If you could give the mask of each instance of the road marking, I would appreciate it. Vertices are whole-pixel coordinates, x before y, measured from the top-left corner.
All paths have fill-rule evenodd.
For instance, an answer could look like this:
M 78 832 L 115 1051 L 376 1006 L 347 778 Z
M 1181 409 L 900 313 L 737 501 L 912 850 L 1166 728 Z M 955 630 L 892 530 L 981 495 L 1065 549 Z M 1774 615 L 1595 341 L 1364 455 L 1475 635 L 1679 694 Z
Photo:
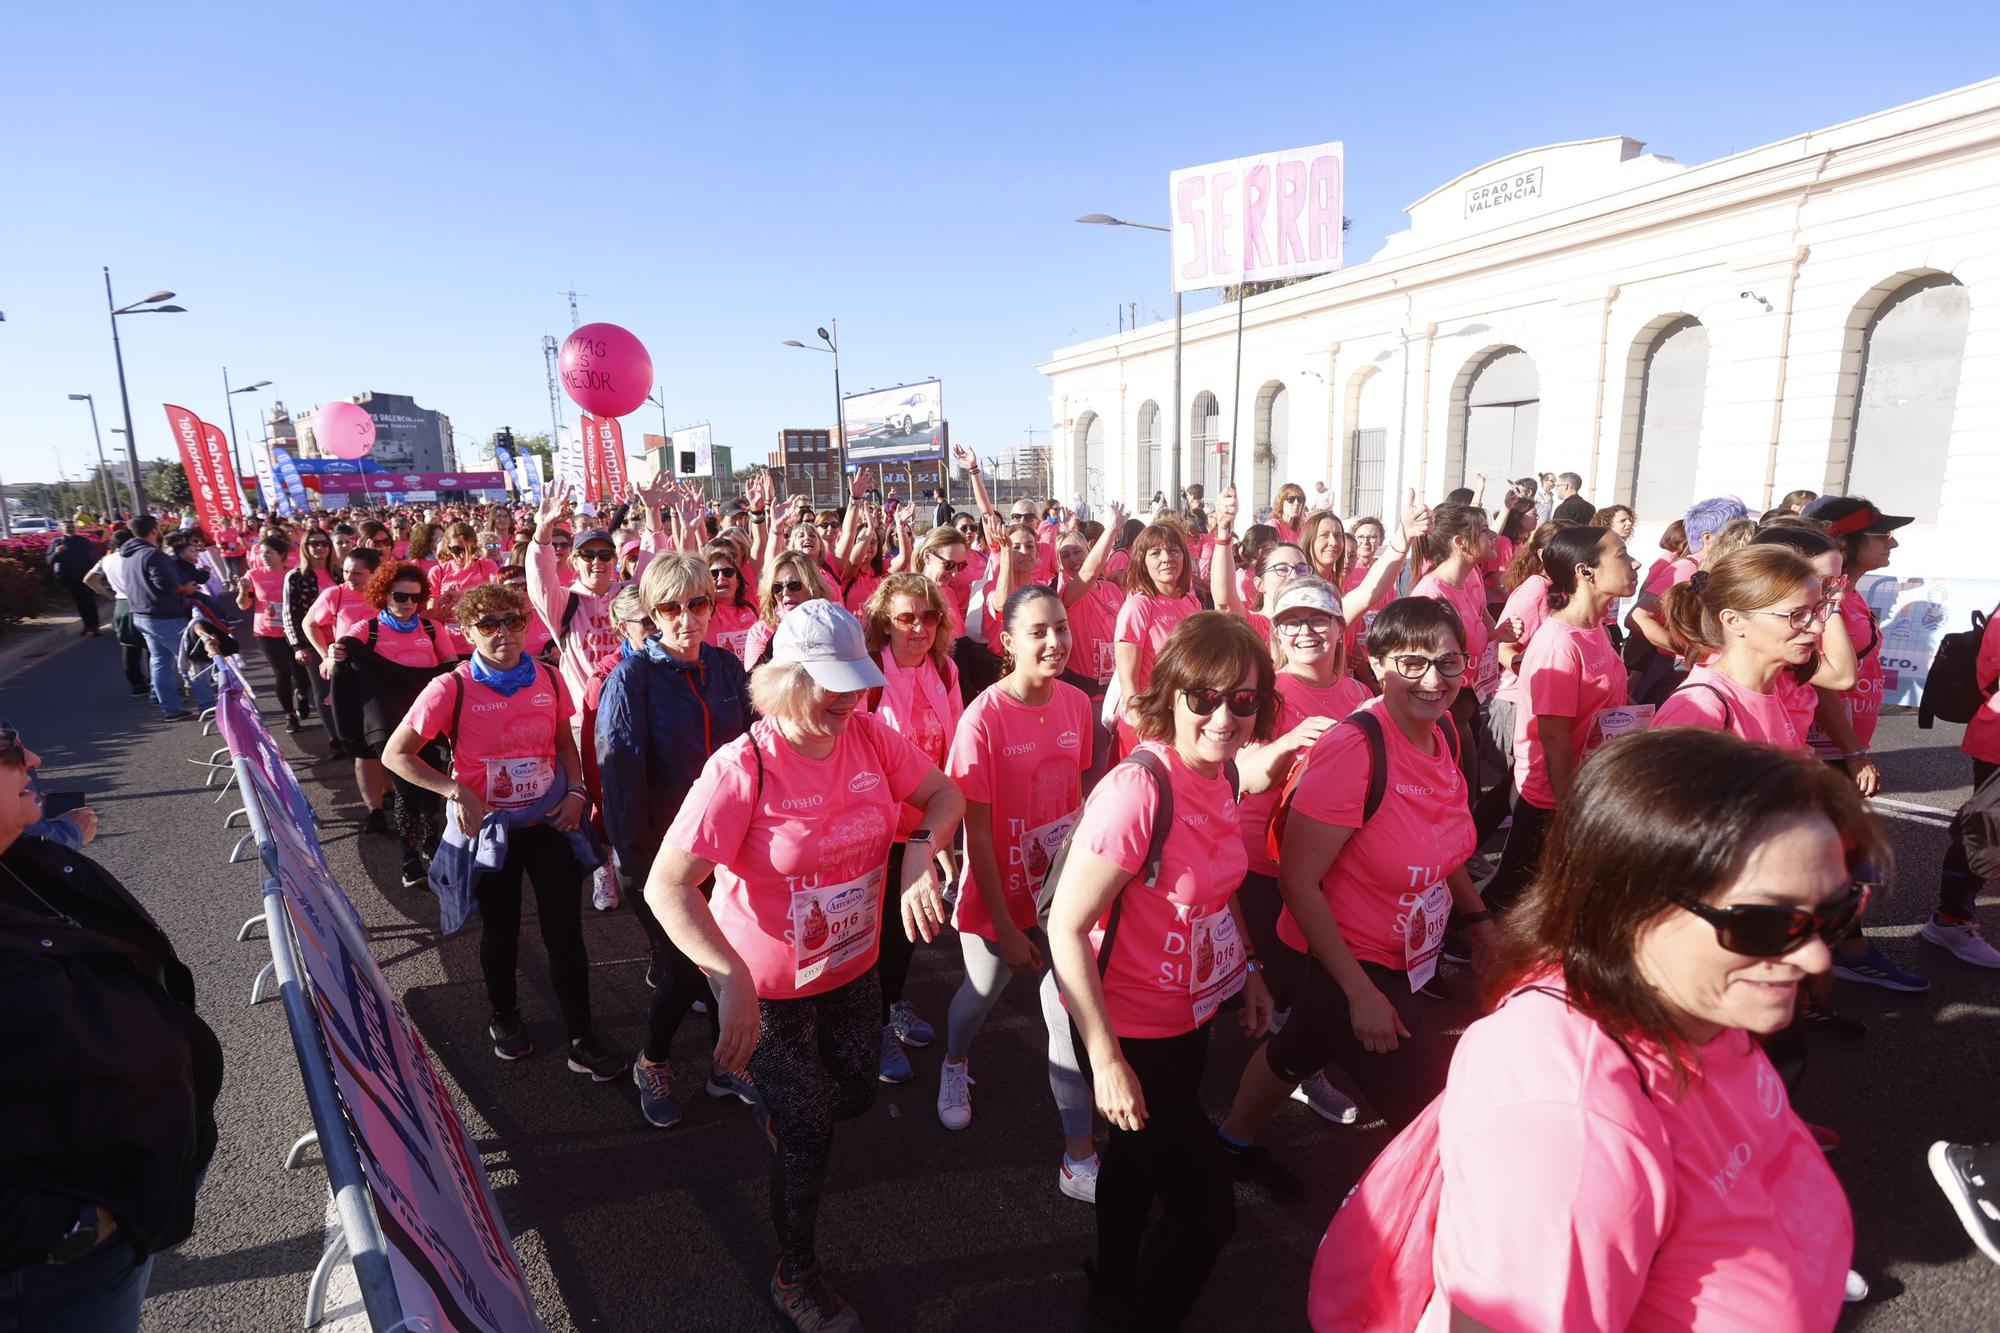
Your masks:
M 1947 827 L 1954 817 L 1954 812 L 1936 807 L 1879 796 L 1870 798 L 1870 804 L 1882 814 L 1941 827 Z

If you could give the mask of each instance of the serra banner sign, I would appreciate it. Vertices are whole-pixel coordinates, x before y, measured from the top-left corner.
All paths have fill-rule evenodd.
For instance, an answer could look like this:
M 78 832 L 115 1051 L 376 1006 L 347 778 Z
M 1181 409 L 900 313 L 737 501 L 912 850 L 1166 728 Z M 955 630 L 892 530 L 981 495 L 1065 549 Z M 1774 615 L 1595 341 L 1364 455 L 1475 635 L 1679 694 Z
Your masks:
M 1343 263 L 1342 216 L 1344 185 L 1344 145 L 1337 142 L 1241 158 L 1171 172 L 1170 197 L 1173 290 L 1179 292 L 1337 271 Z

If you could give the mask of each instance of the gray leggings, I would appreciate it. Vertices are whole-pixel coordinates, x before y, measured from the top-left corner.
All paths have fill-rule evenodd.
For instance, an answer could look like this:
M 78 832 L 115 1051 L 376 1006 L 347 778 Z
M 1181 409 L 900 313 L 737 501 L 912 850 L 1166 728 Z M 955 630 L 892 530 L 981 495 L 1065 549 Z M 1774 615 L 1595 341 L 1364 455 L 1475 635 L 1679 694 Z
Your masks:
M 1003 959 L 998 945 L 971 932 L 959 933 L 966 977 L 949 1006 L 947 1059 L 964 1060 L 977 1033 L 1015 974 Z M 1048 1037 L 1049 1080 L 1066 1137 L 1087 1138 L 1093 1131 L 1094 1095 L 1080 1071 L 1068 1015 L 1061 1001 L 1052 968 L 1045 968 L 1038 990 Z M 1029 927 L 1026 932 L 1047 961 L 1050 946 L 1040 927 Z

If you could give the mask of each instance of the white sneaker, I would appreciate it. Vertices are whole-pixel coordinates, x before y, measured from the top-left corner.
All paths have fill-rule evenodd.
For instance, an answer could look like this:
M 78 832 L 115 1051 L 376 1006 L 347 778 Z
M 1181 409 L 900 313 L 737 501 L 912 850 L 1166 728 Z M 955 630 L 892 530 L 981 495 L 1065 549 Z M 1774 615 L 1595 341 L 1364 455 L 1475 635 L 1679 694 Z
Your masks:
M 1086 1160 L 1080 1162 L 1073 1160 L 1065 1151 L 1059 1173 L 1059 1188 L 1063 1194 L 1073 1199 L 1094 1204 L 1100 1165 L 1100 1157 L 1094 1153 Z
M 1934 916 L 1921 929 L 1920 938 L 1947 950 L 1963 961 L 1979 966 L 2000 969 L 2000 951 L 1984 939 L 1975 923 L 1948 924 L 1941 922 Z
M 1330 1083 L 1323 1072 L 1316 1072 L 1290 1093 L 1291 1100 L 1304 1104 L 1321 1117 L 1335 1123 L 1352 1124 L 1358 1120 L 1358 1108 L 1354 1102 Z
M 608 863 L 599 867 L 593 874 L 592 900 L 594 908 L 600 912 L 616 910 L 622 903 L 614 871 Z
M 969 1061 L 957 1062 L 947 1060 L 942 1063 L 937 1108 L 941 1123 L 949 1129 L 959 1130 L 968 1126 L 972 1117 L 970 1086 L 975 1080 L 969 1075 Z

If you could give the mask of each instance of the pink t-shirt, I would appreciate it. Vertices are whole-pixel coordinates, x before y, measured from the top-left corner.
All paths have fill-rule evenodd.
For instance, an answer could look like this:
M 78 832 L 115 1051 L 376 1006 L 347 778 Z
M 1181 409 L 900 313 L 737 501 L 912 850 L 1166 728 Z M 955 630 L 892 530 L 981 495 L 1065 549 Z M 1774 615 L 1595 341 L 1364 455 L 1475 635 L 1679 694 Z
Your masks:
M 391 662 L 410 667 L 430 667 L 439 665 L 451 650 L 450 641 L 442 626 L 421 618 L 418 626 L 408 632 L 380 622 L 378 616 L 375 651 Z M 353 631 L 353 636 L 366 641 L 368 630 L 366 621 Z
M 461 656 L 469 655 L 472 645 L 456 625 L 455 606 L 458 597 L 468 588 L 495 581 L 500 570 L 493 561 L 480 558 L 464 569 L 442 562 L 432 565 L 427 574 L 431 595 L 431 609 L 448 629 L 454 652 Z
M 420 694 L 404 720 L 414 732 L 428 741 L 449 729 L 456 708 L 459 728 L 452 738 L 452 777 L 495 808 L 516 808 L 534 805 L 554 782 L 562 781 L 555 728 L 571 716 L 573 709 L 565 687 L 548 666 L 537 664 L 537 681 L 507 696 L 470 678 L 470 663 L 462 663 L 458 668 L 431 681 Z
M 870 571 L 865 571 L 855 577 L 842 597 L 842 605 L 858 617 L 862 615 L 869 600 L 884 579 Z
M 1699 562 L 1692 558 L 1683 556 L 1677 559 L 1656 561 L 1649 569 L 1642 591 L 1660 598 L 1673 587 L 1688 581 L 1699 568 Z
M 1988 696 L 1966 728 L 1960 749 L 1973 758 L 1985 762 L 2000 763 L 2000 691 Z M 1991 688 L 2000 677 L 2000 607 L 1996 607 L 1982 634 L 1975 667 L 1975 680 L 1982 689 Z
M 246 576 L 253 590 L 255 605 L 253 625 L 257 637 L 284 638 L 282 618 L 284 601 L 283 586 L 287 571 L 277 570 L 251 569 Z
M 1769 744 L 1784 750 L 1800 751 L 1805 748 L 1794 710 L 1787 706 L 1787 699 L 1795 699 L 1798 688 L 1788 672 L 1780 672 L 1772 694 L 1759 694 L 1705 664 L 1690 671 L 1684 682 L 1655 713 L 1652 727 L 1691 726 L 1730 732 L 1745 740 Z
M 1443 1330 L 1452 1307 L 1500 1333 L 1572 1329 L 1690 1330 L 1694 1333 L 1825 1333 L 1838 1318 L 1853 1247 L 1852 1219 L 1845 1195 L 1760 1047 L 1742 1030 L 1727 1030 L 1696 1050 L 1700 1071 L 1682 1091 L 1657 1053 L 1641 1044 L 1631 1058 L 1605 1030 L 1553 994 L 1519 991 L 1496 1012 L 1469 1025 L 1454 1054 L 1437 1126 L 1443 1179 L 1433 1261 L 1439 1289 L 1419 1329 Z
M 1351 676 L 1341 675 L 1329 686 L 1321 688 L 1294 674 L 1282 672 L 1275 679 L 1280 704 L 1274 735 L 1282 736 L 1310 717 L 1327 717 L 1341 722 L 1372 697 L 1367 687 Z M 1250 872 L 1275 877 L 1277 868 L 1269 853 L 1269 826 L 1284 784 L 1280 781 L 1265 791 L 1241 797 L 1239 815 Z M 1293 763 L 1301 756 L 1295 752 Z
M 742 650 L 742 660 L 746 671 L 754 671 L 774 637 L 776 626 L 759 618 L 751 623 L 745 632 Z
M 1152 834 L 1158 789 L 1153 777 L 1132 764 L 1115 765 L 1090 794 L 1074 835 L 1074 845 L 1108 860 L 1135 877 L 1123 890 L 1121 919 L 1103 984 L 1111 1024 L 1117 1037 L 1172 1037 L 1195 1029 L 1216 1001 L 1216 989 L 1234 979 L 1239 987 L 1246 957 L 1228 908 L 1247 868 L 1230 781 L 1224 772 L 1207 779 L 1192 770 L 1170 746 L 1146 740 L 1140 743 L 1166 763 L 1173 791 L 1175 825 L 1164 845 L 1159 883 L 1150 887 L 1139 880 Z M 1102 946 L 1103 920 L 1091 930 L 1093 949 Z M 1218 973 L 1219 959 L 1231 976 Z
M 1000 887 L 1012 924 L 1024 929 L 1035 925 L 1035 899 L 1049 865 L 1082 804 L 1081 773 L 1092 761 L 1092 717 L 1088 698 L 1075 687 L 1056 680 L 1048 701 L 1037 708 L 1020 702 L 996 684 L 983 691 L 963 713 L 944 770 L 959 785 L 967 801 L 989 805 L 992 843 L 1002 882 Z M 954 919 L 955 929 L 991 940 L 998 938 L 978 882 L 960 889 Z
M 376 608 L 368 603 L 363 592 L 342 583 L 322 590 L 306 616 L 307 623 L 318 626 L 323 637 L 329 642 L 352 635 L 378 613 Z
M 1547 616 L 1547 596 L 1549 581 L 1544 574 L 1535 574 L 1528 577 L 1510 593 L 1498 618 L 1503 624 L 1516 615 L 1522 619 L 1523 627 L 1518 643 L 1524 646 L 1529 644 Z M 1521 687 L 1520 667 L 1522 659 L 1517 659 L 1514 670 L 1503 669 L 1503 679 L 1497 697 L 1511 700 L 1519 707 L 1525 700 Z
M 1429 597 L 1447 602 L 1456 610 L 1463 624 L 1466 638 L 1466 653 L 1475 670 L 1484 655 L 1490 639 L 1485 617 L 1487 612 L 1484 581 L 1476 569 L 1468 572 L 1462 583 L 1454 585 L 1439 578 L 1435 571 L 1425 574 L 1412 589 L 1411 596 Z
M 1378 698 L 1363 706 L 1380 720 L 1390 767 L 1382 803 L 1372 818 L 1362 822 L 1371 756 L 1361 729 L 1346 724 L 1332 729 L 1315 744 L 1294 794 L 1292 812 L 1331 826 L 1355 829 L 1324 875 L 1322 888 L 1345 943 L 1357 959 L 1405 971 L 1415 924 L 1423 924 L 1417 910 L 1437 907 L 1437 888 L 1475 849 L 1475 834 L 1460 770 L 1441 731 L 1433 731 L 1434 754 L 1425 754 L 1412 744 Z M 1278 937 L 1295 950 L 1309 951 L 1309 943 L 1288 908 L 1279 916 Z
M 1136 593 L 1126 599 L 1115 618 L 1114 642 L 1135 644 L 1139 652 L 1132 678 L 1137 688 L 1143 690 L 1149 682 L 1154 661 L 1172 631 L 1180 622 L 1201 609 L 1199 603 L 1193 596 L 1177 597 Z
M 1869 747 L 1879 722 L 1883 703 L 1884 673 L 1881 661 L 1882 636 L 1874 613 L 1858 590 L 1849 589 L 1841 600 L 1840 614 L 1857 656 L 1857 680 L 1855 686 L 1839 696 L 1862 749 Z M 1808 740 L 1815 753 L 1823 758 L 1838 759 L 1846 752 L 1825 733 L 1813 725 L 1808 732 Z
M 1115 628 L 1123 600 L 1121 590 L 1107 577 L 1102 577 L 1066 608 L 1071 632 L 1070 670 L 1107 685 L 1115 674 Z M 1059 589 L 1067 586 L 1069 576 L 1063 575 L 1058 585 Z
M 1520 675 L 1526 706 L 1516 709 L 1513 782 L 1526 801 L 1543 810 L 1553 810 L 1556 805 L 1543 737 L 1543 718 L 1553 716 L 1571 719 L 1569 750 L 1573 764 L 1578 765 L 1602 742 L 1595 723 L 1599 709 L 1622 708 L 1628 702 L 1627 671 L 1599 624 L 1578 628 L 1554 617 L 1544 621 L 1520 659 Z
M 827 992 L 863 974 L 876 961 L 884 904 L 885 867 L 899 808 L 932 769 L 928 760 L 898 734 L 872 715 L 855 712 L 825 759 L 801 755 L 767 718 L 710 756 L 665 837 L 665 842 L 716 866 L 711 909 L 724 937 L 748 965 L 760 999 L 786 999 Z
M 742 658 L 751 625 L 756 623 L 758 615 L 756 608 L 728 603 L 716 605 L 711 615 L 705 641 Z

